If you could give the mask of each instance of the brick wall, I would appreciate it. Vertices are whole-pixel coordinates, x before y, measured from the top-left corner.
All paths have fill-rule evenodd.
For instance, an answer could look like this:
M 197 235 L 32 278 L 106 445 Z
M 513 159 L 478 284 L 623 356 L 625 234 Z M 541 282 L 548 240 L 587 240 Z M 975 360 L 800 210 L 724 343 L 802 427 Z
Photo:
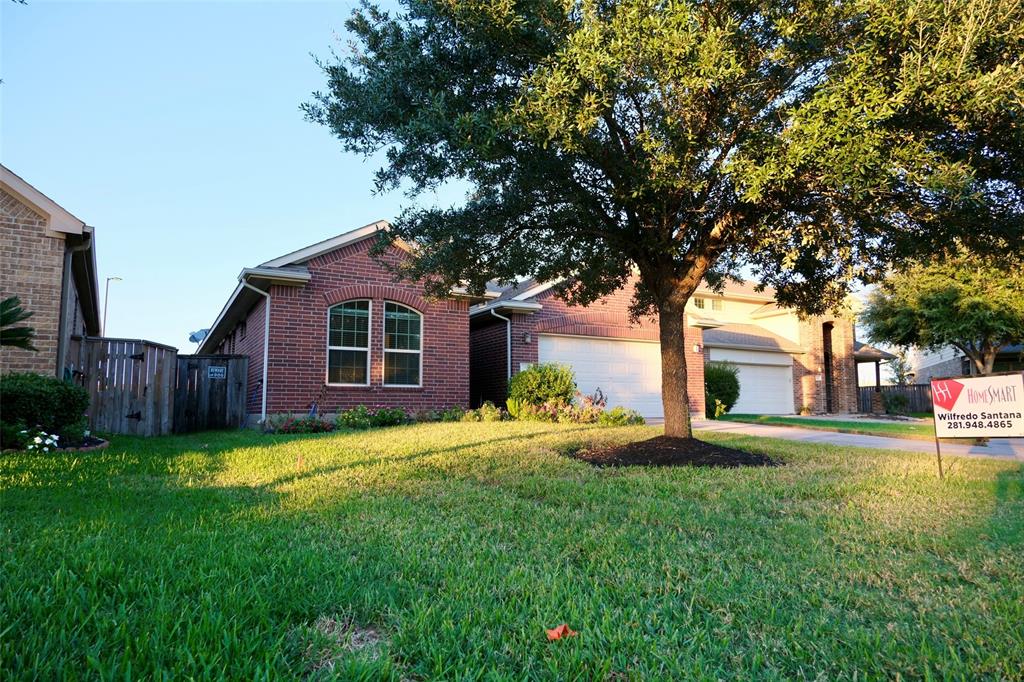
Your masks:
M 249 414 L 259 414 L 261 409 L 262 393 L 263 347 L 266 301 L 262 296 L 249 312 L 247 318 L 236 326 L 224 339 L 215 352 L 223 354 L 239 354 L 248 356 L 246 409 Z
M 506 322 L 489 315 L 484 318 L 471 321 L 470 342 L 470 395 L 471 405 L 475 407 L 487 400 L 497 404 L 503 404 L 507 396 L 507 349 Z
M 456 405 L 469 406 L 469 354 L 468 303 L 465 299 L 427 300 L 420 285 L 404 281 L 398 282 L 368 254 L 372 240 L 365 240 L 311 260 L 307 265 L 312 278 L 304 287 L 271 286 L 271 321 L 268 374 L 268 414 L 306 412 L 315 399 L 324 415 L 361 405 L 369 407 L 399 407 L 409 410 L 440 409 Z M 370 385 L 366 387 L 326 386 L 328 308 L 351 299 L 371 299 L 370 340 Z M 422 387 L 384 387 L 383 382 L 383 302 L 393 301 L 413 308 L 422 314 Z M 244 341 L 236 330 L 234 352 L 250 355 L 249 413 L 259 413 L 262 352 L 263 308 L 259 303 L 248 316 Z M 385 261 L 395 265 L 405 255 L 397 246 L 384 256 Z
M 0 187 L 0 297 L 18 296 L 25 308 L 34 314 L 27 323 L 37 332 L 34 343 L 39 352 L 35 353 L 18 349 L 4 348 L 0 351 L 0 372 L 30 371 L 45 374 L 55 374 L 57 367 L 57 356 L 60 319 L 60 308 L 65 241 L 61 238 L 46 235 L 47 219 Z
M 825 323 L 832 322 L 832 373 L 833 377 L 832 408 L 833 413 L 849 413 L 858 411 L 857 378 L 856 362 L 853 356 L 854 340 L 854 329 L 851 321 L 840 317 L 814 317 L 800 321 L 800 345 L 807 352 L 794 356 L 793 374 L 794 386 L 794 408 L 798 413 L 805 405 L 813 413 L 825 413 L 827 408 L 825 376 L 823 371 L 825 359 L 823 344 L 823 327 Z
M 507 315 L 512 321 L 512 341 L 513 373 L 518 372 L 521 366 L 538 362 L 538 334 L 546 333 L 643 340 L 659 340 L 659 326 L 656 318 L 641 319 L 637 324 L 630 324 L 629 308 L 633 295 L 633 285 L 628 286 L 586 307 L 570 306 L 552 290 L 540 294 L 533 300 L 544 305 L 543 309 L 532 314 L 514 313 Z M 474 388 L 497 402 L 503 402 L 507 395 L 505 376 L 504 322 L 496 319 L 494 324 L 475 323 L 472 335 L 473 354 L 478 358 L 473 367 L 500 365 L 502 375 L 497 379 L 491 374 L 474 376 Z M 702 344 L 702 333 L 700 329 L 688 327 L 685 333 L 687 353 L 687 385 L 691 412 L 704 415 L 704 375 L 702 354 L 693 352 L 694 344 Z M 499 329 L 502 336 L 500 349 L 494 340 L 495 328 Z M 526 333 L 532 338 L 528 344 L 523 340 Z

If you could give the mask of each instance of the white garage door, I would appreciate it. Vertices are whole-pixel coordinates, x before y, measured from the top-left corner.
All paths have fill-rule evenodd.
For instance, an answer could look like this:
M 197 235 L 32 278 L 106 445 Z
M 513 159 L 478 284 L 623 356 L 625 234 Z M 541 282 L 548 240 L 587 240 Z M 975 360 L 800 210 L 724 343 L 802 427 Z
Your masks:
M 728 361 L 733 363 L 739 368 L 740 397 L 736 405 L 732 408 L 731 413 L 738 414 L 790 414 L 794 412 L 792 361 L 792 357 L 785 353 L 733 350 L 710 348 L 710 354 L 712 361 Z
M 619 405 L 635 409 L 646 418 L 662 418 L 660 344 L 649 342 L 550 335 L 539 335 L 539 360 L 569 365 L 573 368 L 579 390 L 587 395 L 600 388 L 607 398 L 609 407 Z

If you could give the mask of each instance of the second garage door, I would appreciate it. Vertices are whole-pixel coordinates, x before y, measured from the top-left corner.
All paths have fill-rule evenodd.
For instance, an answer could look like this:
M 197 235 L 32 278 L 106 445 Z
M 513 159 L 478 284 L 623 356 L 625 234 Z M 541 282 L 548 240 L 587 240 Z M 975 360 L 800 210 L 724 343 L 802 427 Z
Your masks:
M 539 360 L 569 365 L 573 368 L 579 390 L 587 395 L 600 388 L 607 398 L 609 407 L 619 405 L 635 409 L 646 418 L 662 418 L 660 344 L 652 342 L 550 335 L 539 335 Z
M 731 411 L 734 414 L 790 414 L 794 411 L 792 358 L 789 354 L 772 352 L 733 350 L 710 348 L 710 356 L 712 361 L 730 361 L 739 368 L 740 398 Z

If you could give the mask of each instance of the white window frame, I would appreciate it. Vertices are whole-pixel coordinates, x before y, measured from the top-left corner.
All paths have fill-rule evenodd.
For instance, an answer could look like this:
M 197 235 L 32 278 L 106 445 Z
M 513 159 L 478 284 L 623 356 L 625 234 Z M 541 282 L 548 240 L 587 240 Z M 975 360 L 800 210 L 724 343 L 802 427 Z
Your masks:
M 695 297 L 694 300 L 694 307 L 701 310 L 705 309 L 705 299 L 701 297 Z
M 424 316 L 422 312 L 403 303 L 396 301 L 384 300 L 382 319 L 382 385 L 388 388 L 421 388 L 423 375 L 423 350 L 425 335 Z M 386 307 L 389 302 L 418 314 L 420 321 L 420 350 L 388 349 L 386 345 L 386 318 L 387 312 Z M 386 383 L 386 362 L 388 353 L 419 354 L 418 379 L 416 384 L 392 384 Z
M 328 307 L 327 312 L 327 346 L 325 358 L 325 384 L 329 386 L 348 387 L 366 387 L 370 386 L 371 370 L 373 304 L 372 299 L 356 298 L 337 303 Z M 368 305 L 367 347 L 335 346 L 330 346 L 330 325 L 331 311 L 335 308 L 349 303 L 366 301 Z M 366 351 L 366 381 L 362 383 L 343 383 L 330 381 L 330 352 L 335 350 L 340 351 Z
M 718 298 L 712 298 L 711 301 L 711 307 L 712 311 L 722 311 L 724 307 L 724 303 L 722 299 Z

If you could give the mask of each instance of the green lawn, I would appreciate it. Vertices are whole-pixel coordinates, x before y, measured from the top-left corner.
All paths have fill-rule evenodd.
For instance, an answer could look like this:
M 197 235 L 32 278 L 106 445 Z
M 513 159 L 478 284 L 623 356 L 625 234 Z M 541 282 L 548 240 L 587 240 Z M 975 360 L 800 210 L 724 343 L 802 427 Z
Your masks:
M 894 421 L 890 422 L 880 422 L 861 420 L 832 420 L 790 416 L 739 414 L 726 414 L 721 417 L 722 420 L 783 426 L 788 426 L 856 434 L 885 436 L 921 440 L 934 440 L 934 428 L 931 422 L 922 423 Z
M 332 671 L 343 679 L 795 679 L 964 678 L 1021 679 L 1024 657 L 1024 477 L 1020 463 L 957 458 L 945 483 L 936 479 L 934 457 L 707 434 L 709 440 L 785 458 L 786 466 L 740 470 L 672 469 L 595 469 L 562 455 L 581 446 L 650 437 L 658 430 L 507 423 L 421 425 L 348 435 L 273 437 L 250 433 L 213 433 L 148 440 L 120 438 L 101 454 L 0 456 L 2 552 L 0 556 L 0 679 L 283 678 Z M 563 622 L 581 633 L 575 638 L 549 643 L 543 632 Z M 359 628 L 359 646 L 352 646 L 348 622 Z

